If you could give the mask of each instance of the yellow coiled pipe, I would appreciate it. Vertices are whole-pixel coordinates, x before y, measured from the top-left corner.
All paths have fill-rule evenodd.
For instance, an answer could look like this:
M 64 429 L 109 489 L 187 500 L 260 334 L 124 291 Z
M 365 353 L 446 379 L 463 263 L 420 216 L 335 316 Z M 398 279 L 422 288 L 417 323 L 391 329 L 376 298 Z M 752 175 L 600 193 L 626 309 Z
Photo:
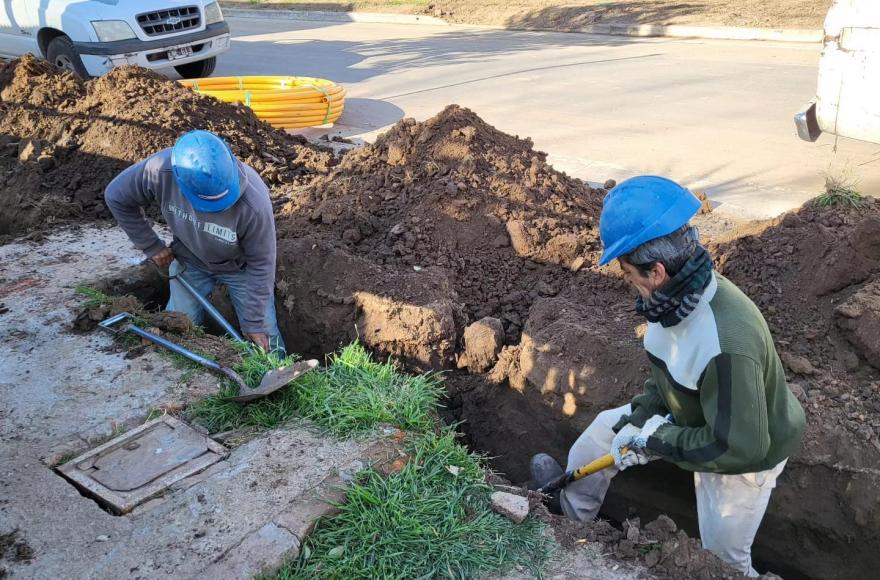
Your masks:
M 331 81 L 317 78 L 277 76 L 244 76 L 240 77 L 219 77 L 178 81 L 183 85 L 201 94 L 208 95 L 229 103 L 240 103 L 252 109 L 257 116 L 278 128 L 298 128 L 334 124 L 343 113 L 345 100 L 345 88 Z

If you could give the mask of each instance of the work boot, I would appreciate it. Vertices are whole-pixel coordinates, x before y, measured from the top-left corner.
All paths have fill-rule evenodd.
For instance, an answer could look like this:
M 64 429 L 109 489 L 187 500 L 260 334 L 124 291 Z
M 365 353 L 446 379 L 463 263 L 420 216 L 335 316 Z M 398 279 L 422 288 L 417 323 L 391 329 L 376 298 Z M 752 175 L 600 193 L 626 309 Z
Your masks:
M 564 471 L 558 462 L 549 455 L 545 453 L 540 453 L 532 457 L 530 464 L 531 479 L 528 485 L 529 490 L 537 490 L 564 473 Z M 548 496 L 544 502 L 550 512 L 557 515 L 563 515 L 560 502 L 561 490 L 557 490 Z

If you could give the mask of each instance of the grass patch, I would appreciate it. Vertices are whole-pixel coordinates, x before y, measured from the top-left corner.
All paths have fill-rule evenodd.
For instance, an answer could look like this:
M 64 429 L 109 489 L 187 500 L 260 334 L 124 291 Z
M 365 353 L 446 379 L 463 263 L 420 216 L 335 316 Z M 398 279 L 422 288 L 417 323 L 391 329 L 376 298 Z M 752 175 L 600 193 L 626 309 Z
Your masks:
M 861 206 L 863 201 L 863 196 L 855 189 L 856 183 L 845 176 L 826 175 L 825 188 L 825 192 L 816 198 L 816 203 L 821 207 L 828 207 L 841 206 L 857 208 Z
M 112 302 L 112 297 L 95 288 L 83 285 L 75 287 L 75 292 L 85 298 L 83 306 L 88 309 L 96 308 L 105 305 L 110 305 Z
M 486 483 L 483 459 L 459 444 L 452 429 L 438 430 L 434 412 L 442 392 L 440 374 L 413 376 L 402 373 L 394 364 L 376 362 L 360 343 L 351 344 L 329 359 L 327 367 L 307 373 L 278 393 L 245 405 L 223 399 L 235 393 L 235 387 L 227 386 L 223 392 L 190 406 L 189 417 L 216 432 L 250 426 L 270 429 L 296 416 L 308 418 L 334 436 L 352 436 L 372 431 L 379 424 L 390 424 L 410 432 L 405 449 L 409 460 L 398 472 L 385 475 L 369 467 L 350 485 L 336 515 L 320 520 L 305 542 L 298 557 L 271 574 L 259 576 L 265 580 L 313 579 L 390 579 L 471 578 L 520 566 L 538 575 L 555 548 L 552 540 L 544 534 L 544 524 L 531 518 L 519 526 L 491 511 L 489 497 L 494 489 Z M 286 363 L 267 353 L 251 352 L 236 369 L 249 381 L 259 381 L 266 370 Z
M 167 414 L 166 410 L 159 408 L 151 408 L 145 419 L 144 418 L 144 423 L 148 422 L 163 416 Z
M 488 573 L 522 565 L 539 577 L 541 569 L 552 553 L 552 541 L 543 534 L 543 524 L 533 519 L 518 526 L 489 510 L 489 497 L 493 489 L 485 483 L 482 460 L 460 445 L 450 430 L 437 434 L 431 431 L 413 438 L 409 447 L 410 461 L 402 470 L 387 477 L 368 469 L 349 489 L 337 515 L 319 521 L 315 531 L 308 537 L 298 559 L 286 565 L 270 578 L 285 580 L 321 578 L 344 579 L 382 578 L 387 579 L 473 578 Z M 452 465 L 459 468 L 456 476 L 449 469 Z
M 298 415 L 310 419 L 333 435 L 347 436 L 360 434 L 380 424 L 390 424 L 405 430 L 425 430 L 434 426 L 431 414 L 442 392 L 440 376 L 434 373 L 418 376 L 403 375 L 392 363 L 378 363 L 359 343 L 353 343 L 331 358 L 328 366 L 306 374 L 272 396 L 245 405 L 224 399 L 237 393 L 234 386 L 228 385 L 219 393 L 190 406 L 189 416 L 213 432 L 252 426 L 263 428 L 275 427 Z M 255 351 L 245 356 L 241 365 L 235 367 L 249 385 L 256 386 L 267 370 L 292 364 L 293 358 L 279 359 L 275 354 Z
M 293 355 L 282 357 L 273 351 L 267 351 L 249 344 L 234 342 L 235 347 L 241 354 L 241 362 L 233 366 L 233 370 L 238 373 L 249 387 L 254 388 L 258 386 L 268 371 L 292 365 L 300 357 Z
M 362 433 L 380 424 L 389 424 L 404 430 L 422 431 L 433 427 L 434 420 L 431 414 L 442 394 L 442 377 L 438 374 L 408 375 L 400 372 L 392 362 L 379 363 L 358 343 L 352 343 L 332 358 L 328 367 L 321 372 L 313 372 L 303 376 L 295 393 L 300 414 L 310 419 L 338 437 Z

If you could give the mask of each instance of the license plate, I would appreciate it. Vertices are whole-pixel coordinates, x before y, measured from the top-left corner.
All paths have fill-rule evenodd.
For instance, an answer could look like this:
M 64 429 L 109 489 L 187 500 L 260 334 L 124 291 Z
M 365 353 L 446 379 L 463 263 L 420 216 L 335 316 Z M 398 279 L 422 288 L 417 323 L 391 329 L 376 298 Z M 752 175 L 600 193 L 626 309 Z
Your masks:
M 175 60 L 192 56 L 193 52 L 193 48 L 188 46 L 186 47 L 172 48 L 167 50 L 168 60 Z

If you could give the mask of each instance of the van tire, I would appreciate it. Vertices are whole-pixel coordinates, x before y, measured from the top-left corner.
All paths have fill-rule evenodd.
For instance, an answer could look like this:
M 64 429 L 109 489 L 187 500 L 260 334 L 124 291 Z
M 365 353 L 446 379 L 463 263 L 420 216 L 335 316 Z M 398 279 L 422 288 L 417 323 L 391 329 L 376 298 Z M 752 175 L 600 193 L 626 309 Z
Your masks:
M 174 68 L 178 74 L 185 79 L 200 78 L 208 77 L 214 72 L 216 65 L 216 57 L 210 57 L 210 58 L 203 60 L 185 64 L 174 66 Z
M 91 77 L 84 67 L 80 56 L 69 37 L 61 35 L 55 38 L 49 43 L 46 52 L 46 59 L 58 68 L 70 71 L 83 80 L 87 80 Z

